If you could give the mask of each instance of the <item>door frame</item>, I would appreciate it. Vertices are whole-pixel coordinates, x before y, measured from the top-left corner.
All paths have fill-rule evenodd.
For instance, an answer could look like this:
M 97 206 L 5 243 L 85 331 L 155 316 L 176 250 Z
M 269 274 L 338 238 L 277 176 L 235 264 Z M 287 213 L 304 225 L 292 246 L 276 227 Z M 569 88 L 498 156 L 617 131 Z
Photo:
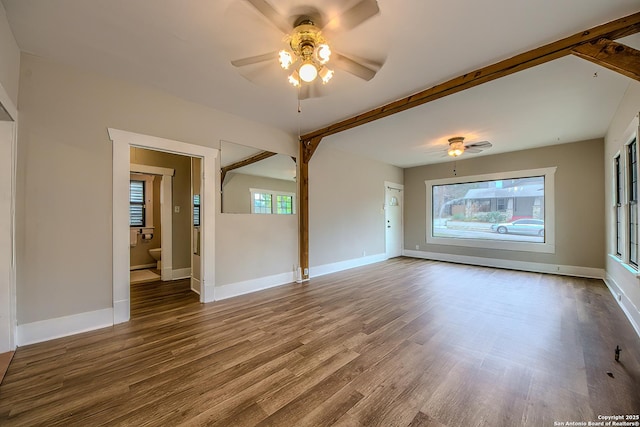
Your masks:
M 130 317 L 130 305 L 129 212 L 130 146 L 194 157 L 202 158 L 202 223 L 201 227 L 202 239 L 201 254 L 202 258 L 201 269 L 202 284 L 200 298 L 201 303 L 214 301 L 215 271 L 215 218 L 216 214 L 215 201 L 216 196 L 215 163 L 218 153 L 218 149 L 157 137 L 110 128 L 107 128 L 109 137 L 113 144 L 113 215 L 112 219 L 113 245 L 112 249 L 113 259 L 113 308 L 114 324 L 126 322 Z
M 2 255 L 0 262 L 8 265 L 8 282 L 2 292 L 2 296 L 1 300 L 8 303 L 5 308 L 8 312 L 8 322 L 1 325 L 2 329 L 6 327 L 10 330 L 2 332 L 3 336 L 6 333 L 8 337 L 8 343 L 0 342 L 0 353 L 15 350 L 17 341 L 17 301 L 16 296 L 17 292 L 16 269 L 16 230 L 15 221 L 16 199 L 17 161 L 18 114 L 17 108 L 3 86 L 0 83 L 0 106 L 9 117 L 5 122 L 11 123 L 12 128 L 9 144 L 11 166 L 9 170 L 10 196 L 8 202 L 8 206 L 3 204 L 0 208 L 3 212 L 9 212 L 9 232 L 8 253 Z M 7 301 L 4 297 L 8 297 Z
M 387 198 L 389 190 L 394 189 L 400 191 L 401 224 L 400 231 L 400 255 L 402 255 L 404 250 L 404 185 L 387 181 L 384 181 L 384 202 L 385 222 L 384 220 L 385 228 L 385 255 L 388 260 L 390 257 L 388 249 L 388 232 L 387 223 L 388 219 Z

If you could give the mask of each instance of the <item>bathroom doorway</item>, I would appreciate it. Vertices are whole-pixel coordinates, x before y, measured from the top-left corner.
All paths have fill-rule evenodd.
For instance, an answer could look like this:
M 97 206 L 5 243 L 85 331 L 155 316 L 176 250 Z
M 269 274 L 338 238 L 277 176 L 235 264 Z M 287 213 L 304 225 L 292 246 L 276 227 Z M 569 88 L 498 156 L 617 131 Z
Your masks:
M 193 236 L 197 236 L 199 261 L 197 267 L 193 260 L 184 268 L 191 272 L 191 277 L 187 279 L 191 286 L 199 286 L 199 302 L 210 302 L 215 300 L 215 223 L 216 201 L 215 168 L 218 149 L 110 128 L 108 132 L 113 145 L 113 306 L 114 324 L 129 321 L 131 310 L 130 275 L 130 253 L 122 250 L 131 246 L 130 215 L 131 147 L 142 148 L 200 159 L 201 174 L 195 181 L 200 182 L 199 207 L 200 224 L 196 233 L 193 229 L 187 234 L 186 245 L 191 252 L 193 245 Z M 174 189 L 170 216 L 173 225 L 172 240 L 176 233 L 173 217 L 177 205 L 180 212 L 184 209 L 193 219 L 193 194 L 189 193 L 188 203 L 184 206 L 175 204 L 176 191 Z M 165 262 L 172 259 L 171 278 L 180 277 L 180 266 L 175 263 L 174 250 L 172 256 L 162 261 L 162 270 L 168 269 Z M 161 251 L 166 252 L 165 238 L 161 242 Z M 160 233 L 168 238 L 167 233 Z
M 199 294 L 199 266 L 194 266 L 195 254 L 199 253 L 199 238 L 200 215 L 199 197 L 200 181 L 193 178 L 200 175 L 200 158 L 133 146 L 130 149 L 129 229 L 130 235 L 130 285 L 146 288 L 143 293 L 139 288 L 138 295 L 145 295 L 149 288 L 163 286 L 163 299 L 172 298 L 172 282 L 187 279 L 192 284 L 191 291 Z M 184 293 L 183 287 L 177 287 L 179 293 Z

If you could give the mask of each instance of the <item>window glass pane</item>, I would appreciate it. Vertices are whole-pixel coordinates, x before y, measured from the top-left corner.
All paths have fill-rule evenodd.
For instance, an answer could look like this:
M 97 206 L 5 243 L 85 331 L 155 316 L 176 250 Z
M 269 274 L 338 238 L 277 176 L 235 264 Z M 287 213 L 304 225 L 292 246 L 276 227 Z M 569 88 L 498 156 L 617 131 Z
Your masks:
M 432 186 L 432 236 L 457 239 L 492 240 L 541 243 L 545 242 L 544 222 L 545 186 L 544 176 L 519 178 L 438 185 Z
M 293 197 L 286 195 L 276 195 L 276 214 L 293 214 Z
M 200 195 L 194 195 L 193 198 L 193 218 L 194 226 L 200 226 Z
M 272 204 L 271 194 L 261 193 L 254 193 L 253 208 L 254 206 L 254 213 L 261 214 L 272 214 Z

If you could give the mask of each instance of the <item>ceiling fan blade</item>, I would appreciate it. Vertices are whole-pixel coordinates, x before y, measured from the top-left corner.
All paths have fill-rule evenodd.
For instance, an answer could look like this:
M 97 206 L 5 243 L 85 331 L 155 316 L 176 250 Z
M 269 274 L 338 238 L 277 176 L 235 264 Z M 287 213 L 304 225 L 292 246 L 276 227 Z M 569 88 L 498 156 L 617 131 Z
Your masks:
M 333 64 L 337 67 L 354 75 L 364 80 L 369 81 L 376 75 L 377 71 L 370 68 L 343 55 L 334 52 L 334 57 L 331 62 Z
M 290 32 L 292 28 L 285 18 L 276 11 L 269 3 L 264 0 L 246 0 L 253 6 L 270 22 L 284 33 L 286 34 Z
M 488 148 L 492 147 L 492 144 L 488 141 L 479 141 L 477 142 L 465 145 L 465 149 L 472 148 Z
M 473 147 L 468 147 L 467 145 L 464 150 L 465 153 L 479 153 L 483 151 L 482 149 Z
M 362 0 L 351 8 L 346 11 L 345 12 L 329 21 L 325 27 L 329 29 L 339 29 L 343 31 L 350 30 L 356 27 L 380 12 L 377 2 L 377 0 Z
M 277 52 L 270 52 L 261 55 L 253 56 L 239 59 L 231 61 L 231 64 L 236 67 L 242 67 L 248 65 L 264 62 L 271 60 L 277 60 Z

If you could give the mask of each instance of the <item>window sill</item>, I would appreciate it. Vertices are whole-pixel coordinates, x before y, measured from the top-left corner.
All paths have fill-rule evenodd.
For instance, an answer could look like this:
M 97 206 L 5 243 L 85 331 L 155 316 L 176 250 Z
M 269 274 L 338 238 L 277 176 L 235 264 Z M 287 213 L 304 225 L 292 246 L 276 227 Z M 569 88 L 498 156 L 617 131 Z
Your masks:
M 625 262 L 620 258 L 617 256 L 613 254 L 607 254 L 610 258 L 618 263 L 626 269 L 631 273 L 637 278 L 639 278 L 640 276 L 640 272 L 638 269 L 631 265 Z

